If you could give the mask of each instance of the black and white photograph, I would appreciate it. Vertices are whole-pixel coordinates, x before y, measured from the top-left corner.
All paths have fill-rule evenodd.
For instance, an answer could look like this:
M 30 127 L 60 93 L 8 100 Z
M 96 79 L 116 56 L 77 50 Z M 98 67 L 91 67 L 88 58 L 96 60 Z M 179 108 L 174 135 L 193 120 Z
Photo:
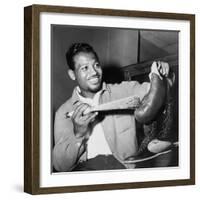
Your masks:
M 179 31 L 164 30 L 99 27 L 60 25 L 51 24 L 51 98 L 52 150 L 52 172 L 65 172 L 136 169 L 141 168 L 167 168 L 179 166 L 179 155 L 178 112 L 179 105 L 178 101 L 179 51 Z
M 105 190 L 169 186 L 194 184 L 195 178 L 195 166 L 194 107 L 194 16 L 185 14 L 104 9 L 33 5 L 25 9 L 25 85 L 25 126 L 24 143 L 25 147 L 24 156 L 25 191 L 32 194 Z

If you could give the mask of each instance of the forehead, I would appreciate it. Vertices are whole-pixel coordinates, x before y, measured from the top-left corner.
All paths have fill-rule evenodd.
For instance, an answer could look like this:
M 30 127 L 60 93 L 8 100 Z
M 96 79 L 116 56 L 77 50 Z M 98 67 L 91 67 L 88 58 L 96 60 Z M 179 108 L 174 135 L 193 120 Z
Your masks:
M 74 56 L 74 64 L 77 65 L 78 65 L 86 63 L 93 62 L 97 60 L 95 56 L 91 51 L 91 53 L 82 52 L 78 53 L 78 54 Z

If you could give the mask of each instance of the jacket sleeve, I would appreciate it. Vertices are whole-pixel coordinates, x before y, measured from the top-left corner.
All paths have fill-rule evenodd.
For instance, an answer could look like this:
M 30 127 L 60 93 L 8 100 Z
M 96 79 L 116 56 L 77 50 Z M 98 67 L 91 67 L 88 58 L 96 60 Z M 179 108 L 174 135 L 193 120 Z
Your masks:
M 66 118 L 65 113 L 58 110 L 56 113 L 55 118 L 54 129 L 54 133 L 55 145 L 53 151 L 53 162 L 54 168 L 58 171 L 70 171 L 74 168 L 82 154 L 83 154 L 85 150 L 86 142 L 84 137 L 80 138 L 77 138 L 74 134 L 73 128 L 73 124 L 70 118 Z

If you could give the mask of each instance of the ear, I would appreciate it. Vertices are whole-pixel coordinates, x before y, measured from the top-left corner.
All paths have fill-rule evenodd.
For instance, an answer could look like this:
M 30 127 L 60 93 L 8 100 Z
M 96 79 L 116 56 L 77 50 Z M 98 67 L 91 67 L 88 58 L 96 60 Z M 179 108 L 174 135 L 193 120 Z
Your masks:
M 69 69 L 68 72 L 69 77 L 73 80 L 76 80 L 75 74 L 73 70 Z

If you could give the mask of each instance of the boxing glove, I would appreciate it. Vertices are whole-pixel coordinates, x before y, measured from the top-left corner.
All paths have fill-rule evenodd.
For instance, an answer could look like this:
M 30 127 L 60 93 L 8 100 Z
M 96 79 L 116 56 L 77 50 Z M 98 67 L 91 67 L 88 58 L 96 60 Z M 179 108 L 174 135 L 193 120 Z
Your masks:
M 158 75 L 154 73 L 152 73 L 151 79 L 151 83 L 149 91 L 144 97 L 141 102 L 138 108 L 137 107 L 134 114 L 137 121 L 144 124 L 147 124 L 153 121 L 156 117 L 160 110 L 164 104 L 166 92 L 165 81 L 160 79 Z

